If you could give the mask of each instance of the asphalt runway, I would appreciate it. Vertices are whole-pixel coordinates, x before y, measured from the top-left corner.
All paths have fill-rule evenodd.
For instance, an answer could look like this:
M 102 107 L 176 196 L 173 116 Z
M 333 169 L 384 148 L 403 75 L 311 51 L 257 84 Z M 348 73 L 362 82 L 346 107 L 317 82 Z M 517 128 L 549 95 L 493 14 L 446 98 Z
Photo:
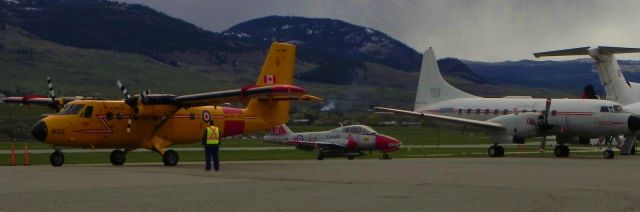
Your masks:
M 146 164 L 130 164 L 120 167 L 108 165 L 67 165 L 56 168 L 50 166 L 12 167 L 0 167 L 0 211 L 110 211 L 114 210 L 173 211 L 336 211 L 522 211 L 640 211 L 640 156 L 617 156 L 613 161 L 596 158 L 443 158 L 430 159 L 350 160 L 336 159 L 321 161 L 269 161 L 223 162 L 221 173 L 204 172 L 202 163 L 181 164 L 176 167 L 165 167 L 158 163 Z

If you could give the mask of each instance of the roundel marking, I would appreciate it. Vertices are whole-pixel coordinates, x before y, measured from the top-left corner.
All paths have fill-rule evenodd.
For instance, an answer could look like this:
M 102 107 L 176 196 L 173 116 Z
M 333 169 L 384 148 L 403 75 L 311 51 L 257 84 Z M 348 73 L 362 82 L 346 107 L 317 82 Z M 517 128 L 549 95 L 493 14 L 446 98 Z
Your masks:
M 209 122 L 211 119 L 211 115 L 208 111 L 204 111 L 202 117 L 203 121 L 205 122 Z
M 298 137 L 297 135 L 295 139 L 298 141 L 302 141 L 303 140 L 303 136 L 302 135 L 298 135 Z

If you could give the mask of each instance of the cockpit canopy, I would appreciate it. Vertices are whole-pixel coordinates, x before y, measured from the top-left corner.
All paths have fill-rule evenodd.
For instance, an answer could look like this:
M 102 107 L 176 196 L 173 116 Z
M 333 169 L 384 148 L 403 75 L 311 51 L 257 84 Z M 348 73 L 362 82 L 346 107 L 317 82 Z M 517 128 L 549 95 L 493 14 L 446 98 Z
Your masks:
M 83 104 L 66 104 L 60 111 L 57 115 L 73 115 L 77 114 L 82 110 L 85 105 Z
M 609 105 L 607 106 L 601 106 L 600 111 L 601 112 L 605 112 L 620 113 L 624 112 L 622 106 L 618 105 Z
M 346 133 L 357 134 L 366 135 L 370 135 L 377 134 L 377 132 L 370 127 L 363 125 L 352 125 L 348 126 L 342 127 L 341 132 Z

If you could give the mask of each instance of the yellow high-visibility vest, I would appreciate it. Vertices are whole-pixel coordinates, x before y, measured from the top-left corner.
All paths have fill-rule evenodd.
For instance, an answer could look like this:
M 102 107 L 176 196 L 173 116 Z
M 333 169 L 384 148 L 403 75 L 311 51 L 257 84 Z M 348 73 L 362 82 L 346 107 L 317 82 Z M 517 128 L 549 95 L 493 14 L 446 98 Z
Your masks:
M 220 138 L 219 140 L 220 135 L 219 132 L 219 128 L 218 128 L 214 126 L 211 126 L 207 127 L 207 137 L 206 144 L 219 144 Z

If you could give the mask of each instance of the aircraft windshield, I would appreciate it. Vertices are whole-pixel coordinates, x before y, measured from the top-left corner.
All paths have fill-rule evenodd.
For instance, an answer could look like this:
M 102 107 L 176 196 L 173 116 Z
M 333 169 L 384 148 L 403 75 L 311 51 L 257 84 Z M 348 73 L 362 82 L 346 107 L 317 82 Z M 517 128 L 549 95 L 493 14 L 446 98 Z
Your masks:
M 353 127 L 348 127 L 343 130 L 347 133 L 350 133 L 366 135 L 376 134 L 377 132 L 371 128 L 366 126 L 351 126 Z
M 615 113 L 619 113 L 624 112 L 622 106 L 618 105 L 614 105 L 613 108 L 613 109 Z
M 78 114 L 84 106 L 83 104 L 66 104 L 58 114 L 59 115 L 71 115 Z

